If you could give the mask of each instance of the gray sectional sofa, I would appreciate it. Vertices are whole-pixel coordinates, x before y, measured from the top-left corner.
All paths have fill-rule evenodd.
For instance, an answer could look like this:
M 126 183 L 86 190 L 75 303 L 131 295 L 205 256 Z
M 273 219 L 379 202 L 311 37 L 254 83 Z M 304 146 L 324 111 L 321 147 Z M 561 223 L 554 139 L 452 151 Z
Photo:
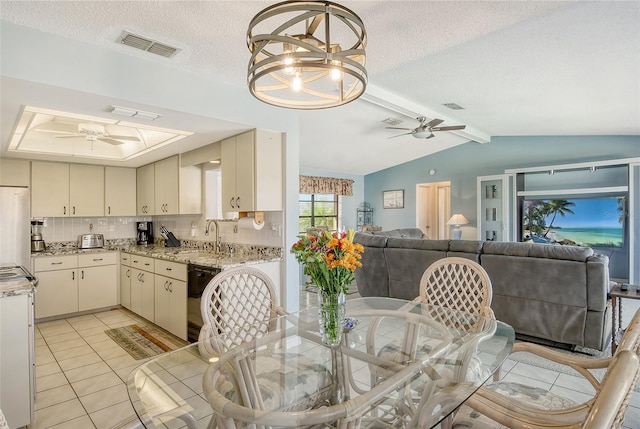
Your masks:
M 419 228 L 356 234 L 355 241 L 366 248 L 362 256 L 363 267 L 355 271 L 358 292 L 363 296 L 385 296 L 407 299 L 414 299 L 419 294 L 419 282 L 423 272 L 434 261 L 449 256 L 465 257 L 480 263 L 489 275 L 493 288 L 493 301 L 491 306 L 497 319 L 512 325 L 518 335 L 551 342 L 603 350 L 609 345 L 611 332 L 611 311 L 608 299 L 610 286 L 607 256 L 594 253 L 592 248 L 521 243 L 461 240 L 435 240 L 423 239 Z

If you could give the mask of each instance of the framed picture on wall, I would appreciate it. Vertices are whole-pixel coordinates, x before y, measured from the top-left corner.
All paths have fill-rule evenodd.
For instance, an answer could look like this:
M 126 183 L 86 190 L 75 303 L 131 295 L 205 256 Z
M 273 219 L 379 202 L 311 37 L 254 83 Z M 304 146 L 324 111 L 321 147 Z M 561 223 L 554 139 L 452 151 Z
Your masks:
M 404 190 L 390 190 L 388 191 L 383 191 L 383 209 L 391 209 L 404 208 Z

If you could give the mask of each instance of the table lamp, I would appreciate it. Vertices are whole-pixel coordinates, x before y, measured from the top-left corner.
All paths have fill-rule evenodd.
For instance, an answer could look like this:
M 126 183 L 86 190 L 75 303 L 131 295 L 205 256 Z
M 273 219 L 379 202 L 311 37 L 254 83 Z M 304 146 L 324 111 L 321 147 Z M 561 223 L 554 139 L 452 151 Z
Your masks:
M 453 232 L 453 238 L 457 240 L 461 239 L 462 232 L 460 226 L 461 225 L 468 224 L 469 222 L 464 215 L 456 213 L 452 215 L 452 216 L 447 223 L 447 225 L 452 225 L 454 226 L 452 230 Z

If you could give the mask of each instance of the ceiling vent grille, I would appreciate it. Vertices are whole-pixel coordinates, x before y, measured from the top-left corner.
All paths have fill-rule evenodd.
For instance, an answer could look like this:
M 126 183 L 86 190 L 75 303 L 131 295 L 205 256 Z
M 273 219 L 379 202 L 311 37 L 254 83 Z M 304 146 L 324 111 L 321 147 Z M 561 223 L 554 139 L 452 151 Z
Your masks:
M 124 31 L 120 38 L 120 43 L 138 49 L 168 58 L 172 58 L 180 49 L 149 39 Z

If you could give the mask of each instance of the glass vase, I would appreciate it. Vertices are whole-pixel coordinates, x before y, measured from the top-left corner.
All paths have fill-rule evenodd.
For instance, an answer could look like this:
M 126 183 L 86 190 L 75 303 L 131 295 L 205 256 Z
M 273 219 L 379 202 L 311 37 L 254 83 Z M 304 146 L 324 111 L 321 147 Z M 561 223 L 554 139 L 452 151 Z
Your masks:
M 343 292 L 335 293 L 328 293 L 320 287 L 318 292 L 319 298 L 319 330 L 323 344 L 332 347 L 338 346 L 341 341 L 344 325 L 346 296 Z

